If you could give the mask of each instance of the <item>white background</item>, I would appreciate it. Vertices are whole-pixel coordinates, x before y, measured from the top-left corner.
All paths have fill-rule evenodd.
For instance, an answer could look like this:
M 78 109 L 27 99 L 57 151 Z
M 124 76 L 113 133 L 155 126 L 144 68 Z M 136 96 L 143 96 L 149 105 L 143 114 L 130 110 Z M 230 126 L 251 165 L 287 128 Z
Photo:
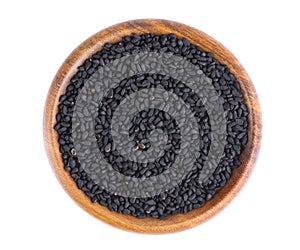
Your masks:
M 300 181 L 299 145 L 300 71 L 300 19 L 298 1 L 187 1 L 166 1 L 162 0 L 134 1 L 101 0 L 93 1 L 0 1 L 0 8 L 0 107 L 1 111 L 0 130 L 1 163 L 0 176 L 0 249 L 103 249 L 111 244 L 121 249 L 274 249 L 300 249 L 300 205 L 299 201 Z M 264 123 L 262 148 L 258 162 L 249 182 L 237 198 L 220 214 L 208 222 L 193 229 L 174 234 L 164 235 L 144 235 L 122 231 L 105 224 L 95 219 L 78 207 L 64 191 L 57 181 L 50 167 L 44 149 L 42 133 L 43 108 L 48 89 L 55 74 L 64 59 L 84 40 L 93 34 L 111 25 L 127 20 L 147 17 L 168 19 L 181 22 L 202 30 L 221 42 L 235 55 L 247 70 L 254 83 L 260 98 Z

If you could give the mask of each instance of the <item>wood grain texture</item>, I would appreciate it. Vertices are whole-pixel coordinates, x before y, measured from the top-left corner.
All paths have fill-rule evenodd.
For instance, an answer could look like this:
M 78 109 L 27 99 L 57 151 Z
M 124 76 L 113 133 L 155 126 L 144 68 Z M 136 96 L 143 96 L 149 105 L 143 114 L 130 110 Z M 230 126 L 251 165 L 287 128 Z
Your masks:
M 248 179 L 254 167 L 258 154 L 260 146 L 262 127 L 260 108 L 257 95 L 254 87 L 249 77 L 243 67 L 238 61 L 223 45 L 204 33 L 194 28 L 175 22 L 165 20 L 149 19 L 130 21 L 112 26 L 92 36 L 75 49 L 62 65 L 58 71 L 50 87 L 45 106 L 44 115 L 44 139 L 46 151 L 51 165 L 55 173 L 57 178 L 67 193 L 85 210 L 92 215 L 104 222 L 122 229 L 143 233 L 149 233 L 156 234 L 176 232 L 182 230 L 193 227 L 208 220 L 218 213 L 237 195 Z M 215 58 L 223 64 L 226 64 L 240 83 L 245 102 L 250 112 L 249 117 L 248 142 L 242 153 L 241 158 L 242 165 L 233 171 L 232 176 L 223 189 L 222 189 L 209 201 L 201 208 L 195 209 L 188 213 L 170 216 L 167 220 L 160 220 L 152 218 L 138 219 L 130 215 L 124 215 L 114 212 L 109 211 L 106 207 L 101 206 L 97 203 L 92 203 L 88 197 L 78 188 L 68 172 L 63 169 L 63 163 L 59 150 L 58 135 L 53 128 L 56 122 L 55 116 L 58 110 L 59 98 L 65 91 L 72 77 L 77 71 L 77 67 L 96 52 L 100 50 L 105 43 L 112 43 L 119 42 L 123 36 L 130 35 L 133 33 L 140 34 L 150 33 L 161 34 L 175 33 L 178 38 L 185 37 L 192 43 L 201 47 L 206 51 L 212 52 Z

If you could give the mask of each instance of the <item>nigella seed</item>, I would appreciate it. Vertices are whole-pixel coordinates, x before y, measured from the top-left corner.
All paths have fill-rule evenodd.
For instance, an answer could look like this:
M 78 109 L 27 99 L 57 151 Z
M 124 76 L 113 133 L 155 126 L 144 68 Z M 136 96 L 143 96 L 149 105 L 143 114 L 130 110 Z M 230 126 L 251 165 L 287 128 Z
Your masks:
M 67 165 L 63 168 L 67 171 L 70 172 L 72 170 L 70 166 Z
M 102 50 L 97 52 L 80 66 L 67 87 L 66 93 L 59 98 L 59 106 L 54 128 L 58 134 L 58 140 L 65 170 L 70 173 L 77 185 L 91 200 L 113 211 L 134 216 L 138 218 L 152 217 L 164 220 L 169 215 L 188 212 L 204 205 L 207 200 L 213 199 L 214 194 L 223 187 L 231 176 L 232 170 L 241 164 L 239 158 L 248 139 L 247 134 L 248 123 L 247 118 L 249 112 L 244 102 L 239 83 L 227 67 L 216 60 L 211 53 L 204 51 L 199 47 L 192 44 L 187 38 L 178 39 L 175 34 L 165 34 L 161 35 L 147 34 L 139 35 L 133 34 L 124 38 L 117 44 L 105 44 Z M 131 76 L 123 80 L 114 87 L 109 89 L 99 104 L 94 127 L 88 128 L 82 127 L 82 133 L 78 137 L 83 141 L 82 145 L 88 147 L 91 143 L 85 142 L 89 135 L 89 131 L 94 129 L 99 149 L 102 153 L 101 160 L 106 161 L 117 171 L 124 175 L 132 176 L 136 178 L 146 178 L 159 175 L 171 167 L 178 156 L 179 149 L 188 149 L 189 144 L 182 144 L 181 138 L 183 130 L 178 125 L 172 114 L 175 109 L 180 108 L 179 102 L 173 107 L 166 105 L 168 112 L 153 108 L 141 110 L 130 122 L 130 127 L 128 136 L 136 153 L 145 153 L 153 146 L 150 140 L 152 130 L 161 129 L 167 141 L 163 149 L 163 154 L 152 162 L 148 163 L 131 161 L 118 152 L 111 135 L 112 116 L 120 104 L 127 96 L 144 89 L 159 88 L 177 95 L 192 111 L 198 124 L 198 129 L 192 133 L 199 133 L 201 144 L 199 148 L 199 155 L 192 169 L 181 183 L 177 184 L 173 188 L 153 197 L 141 198 L 129 198 L 108 192 L 103 188 L 106 184 L 116 181 L 116 176 L 112 176 L 101 184 L 96 184 L 84 170 L 77 156 L 76 150 L 81 153 L 81 147 L 77 145 L 75 151 L 74 141 L 72 133 L 72 117 L 77 96 L 87 81 L 98 69 L 126 55 L 156 51 L 162 53 L 167 53 L 183 57 L 191 63 L 197 65 L 204 74 L 211 79 L 217 94 L 209 97 L 208 102 L 215 102 L 219 96 L 223 98 L 223 109 L 228 112 L 226 117 L 227 121 L 226 127 L 227 137 L 222 159 L 219 164 L 217 169 L 207 184 L 203 186 L 199 186 L 198 179 L 199 175 L 208 156 L 211 143 L 211 128 L 209 116 L 201 98 L 190 88 L 186 84 L 167 75 L 147 73 Z M 154 96 L 143 97 L 143 102 L 150 105 L 161 99 Z M 148 68 L 153 68 L 157 64 L 153 62 L 148 65 L 137 64 L 138 69 L 144 71 Z M 78 117 L 86 119 L 91 115 L 89 110 L 86 106 Z M 116 69 L 123 74 L 128 70 L 129 66 L 116 65 Z M 162 184 L 171 179 L 164 176 L 159 178 Z M 90 93 L 95 94 L 96 88 L 92 87 Z M 122 123 L 128 118 L 123 114 Z M 163 95 L 164 100 L 167 104 L 167 96 Z
M 69 158 L 68 164 L 72 169 L 76 166 L 76 162 L 73 158 Z
M 83 180 L 79 179 L 76 181 L 76 182 L 79 189 L 83 189 L 82 188 L 84 184 Z
M 97 196 L 93 196 L 91 199 L 92 202 L 95 203 L 98 201 L 98 200 Z
M 156 202 L 154 200 L 149 200 L 145 202 L 145 204 L 149 205 L 153 205 L 151 206 L 156 205 Z
M 142 218 L 146 218 L 148 216 L 146 214 L 142 213 L 137 215 L 136 216 L 136 217 L 142 219 Z

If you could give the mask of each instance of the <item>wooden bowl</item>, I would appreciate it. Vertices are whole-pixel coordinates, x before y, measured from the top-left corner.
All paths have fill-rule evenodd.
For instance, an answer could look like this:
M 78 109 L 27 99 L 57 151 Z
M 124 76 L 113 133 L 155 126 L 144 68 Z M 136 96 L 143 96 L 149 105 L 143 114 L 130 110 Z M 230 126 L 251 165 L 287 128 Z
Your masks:
M 115 25 L 97 33 L 88 39 L 72 52 L 59 69 L 50 87 L 46 102 L 44 113 L 44 139 L 46 150 L 49 160 L 58 180 L 69 195 L 85 210 L 92 215 L 104 222 L 122 229 L 143 233 L 148 233 L 157 234 L 174 232 L 193 227 L 210 219 L 222 210 L 237 195 L 248 179 L 252 171 L 256 161 L 260 147 L 262 124 L 259 103 L 255 89 L 250 79 L 245 70 L 235 57 L 221 44 L 206 34 L 194 28 L 175 22 L 163 20 L 150 19 L 130 21 Z M 228 66 L 230 70 L 236 77 L 241 86 L 242 91 L 245 103 L 249 110 L 249 115 L 248 142 L 245 146 L 240 158 L 242 165 L 233 170 L 232 176 L 224 187 L 210 200 L 202 207 L 191 211 L 186 214 L 181 214 L 169 216 L 168 220 L 162 220 L 151 218 L 139 219 L 132 216 L 112 212 L 97 203 L 92 203 L 88 197 L 78 188 L 68 172 L 64 170 L 61 155 L 59 151 L 58 134 L 53 128 L 56 122 L 56 114 L 58 110 L 59 98 L 65 91 L 72 77 L 77 71 L 77 67 L 81 65 L 96 52 L 100 50 L 105 43 L 114 43 L 119 42 L 121 38 L 132 33 L 141 34 L 149 33 L 162 34 L 174 33 L 179 38 L 185 37 L 192 43 L 199 46 L 205 51 L 212 52 L 214 56 L 219 62 Z

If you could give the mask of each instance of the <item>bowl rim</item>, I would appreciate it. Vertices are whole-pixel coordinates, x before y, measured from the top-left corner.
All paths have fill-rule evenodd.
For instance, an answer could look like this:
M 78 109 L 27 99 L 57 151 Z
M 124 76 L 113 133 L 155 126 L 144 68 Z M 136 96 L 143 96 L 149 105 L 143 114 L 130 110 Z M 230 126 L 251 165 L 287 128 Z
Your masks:
M 109 27 L 93 35 L 76 48 L 67 58 L 60 67 L 53 80 L 48 93 L 44 109 L 43 128 L 45 149 L 51 166 L 58 180 L 70 197 L 81 207 L 90 214 L 107 223 L 118 228 L 141 233 L 147 233 L 156 234 L 176 232 L 193 227 L 206 221 L 214 216 L 227 206 L 240 191 L 252 173 L 259 152 L 262 133 L 262 122 L 259 102 L 256 91 L 250 78 L 243 67 L 230 51 L 217 41 L 203 32 L 189 26 L 173 21 L 158 19 L 140 19 L 120 23 Z M 132 33 L 138 34 L 153 33 L 158 35 L 163 34 L 174 33 L 179 39 L 184 37 L 194 44 L 199 46 L 205 51 L 212 52 L 214 57 L 221 63 L 227 65 L 231 73 L 235 75 L 240 84 L 246 106 L 248 107 L 249 113 L 248 120 L 249 124 L 248 133 L 248 141 L 244 148 L 240 157 L 242 164 L 237 168 L 233 170 L 231 177 L 223 188 L 215 194 L 213 198 L 205 203 L 201 208 L 194 209 L 186 214 L 171 215 L 167 220 L 160 220 L 153 218 L 138 219 L 130 215 L 125 215 L 110 211 L 97 203 L 92 203 L 88 197 L 78 188 L 68 172 L 64 170 L 61 155 L 59 151 L 58 136 L 57 132 L 53 128 L 56 122 L 56 114 L 58 110 L 59 98 L 65 91 L 73 75 L 77 72 L 77 68 L 82 65 L 84 61 L 102 48 L 105 43 L 114 43 L 119 42 L 121 38 Z

